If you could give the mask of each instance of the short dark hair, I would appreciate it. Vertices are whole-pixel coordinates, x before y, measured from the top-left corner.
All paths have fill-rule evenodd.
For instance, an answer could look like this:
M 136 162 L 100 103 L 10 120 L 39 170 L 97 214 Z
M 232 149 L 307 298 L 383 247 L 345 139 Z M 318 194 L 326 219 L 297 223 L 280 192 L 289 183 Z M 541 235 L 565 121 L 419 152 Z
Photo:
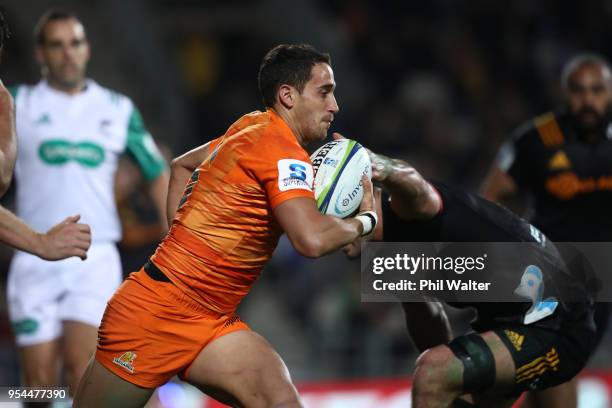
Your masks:
M 75 12 L 69 11 L 56 9 L 52 9 L 45 12 L 39 19 L 34 29 L 34 37 L 37 45 L 44 45 L 45 41 L 45 36 L 44 31 L 47 25 L 52 22 L 57 21 L 73 19 L 80 21 L 78 17 Z
M 273 106 L 276 100 L 276 94 L 281 85 L 286 84 L 293 86 L 300 92 L 302 92 L 306 83 L 310 80 L 312 67 L 318 63 L 325 63 L 331 66 L 331 60 L 329 54 L 317 51 L 313 46 L 306 44 L 282 44 L 275 47 L 267 53 L 263 59 L 259 70 L 258 81 L 259 89 L 265 106 L 269 107 Z
M 583 54 L 579 54 L 571 58 L 564 66 L 562 70 L 561 77 L 561 85 L 564 90 L 568 88 L 569 84 L 569 79 L 572 74 L 580 67 L 586 65 L 598 65 L 608 70 L 608 72 L 612 74 L 612 70 L 608 61 L 604 57 L 597 54 L 591 53 L 585 53 Z

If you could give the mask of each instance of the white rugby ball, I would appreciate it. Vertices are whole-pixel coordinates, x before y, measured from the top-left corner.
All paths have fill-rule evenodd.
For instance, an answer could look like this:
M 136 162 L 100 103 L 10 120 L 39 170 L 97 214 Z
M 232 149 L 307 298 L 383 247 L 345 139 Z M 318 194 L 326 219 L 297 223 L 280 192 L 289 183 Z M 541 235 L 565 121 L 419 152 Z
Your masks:
M 328 142 L 313 153 L 311 157 L 314 173 L 314 191 L 319 211 L 324 214 L 345 218 L 354 214 L 360 205 L 364 191 L 361 178 L 364 173 L 371 179 L 371 163 L 366 149 L 354 140 L 346 139 L 341 139 Z

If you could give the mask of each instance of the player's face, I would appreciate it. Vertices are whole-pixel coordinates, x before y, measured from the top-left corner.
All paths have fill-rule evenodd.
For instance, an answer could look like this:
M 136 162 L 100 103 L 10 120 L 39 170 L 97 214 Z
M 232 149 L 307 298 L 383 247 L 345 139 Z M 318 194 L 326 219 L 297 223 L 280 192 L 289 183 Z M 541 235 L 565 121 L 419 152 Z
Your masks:
M 583 130 L 590 131 L 599 129 L 606 123 L 612 100 L 612 80 L 610 71 L 606 68 L 600 65 L 592 64 L 585 64 L 580 66 L 572 73 L 568 79 L 566 94 L 567 101 L 570 111 L 577 123 Z
M 296 119 L 301 133 L 305 142 L 324 139 L 336 113 L 339 109 L 334 95 L 335 85 L 333 70 L 328 64 L 322 63 L 315 64 L 311 71 L 311 78 L 305 85 L 303 91 L 298 95 L 294 106 Z
M 83 25 L 75 19 L 71 19 L 59 20 L 48 23 L 44 30 L 44 43 L 38 46 L 36 54 L 39 62 L 44 68 L 47 79 L 53 84 L 65 89 L 71 89 L 78 88 L 83 82 L 85 75 L 86 66 L 90 56 L 90 52 Z

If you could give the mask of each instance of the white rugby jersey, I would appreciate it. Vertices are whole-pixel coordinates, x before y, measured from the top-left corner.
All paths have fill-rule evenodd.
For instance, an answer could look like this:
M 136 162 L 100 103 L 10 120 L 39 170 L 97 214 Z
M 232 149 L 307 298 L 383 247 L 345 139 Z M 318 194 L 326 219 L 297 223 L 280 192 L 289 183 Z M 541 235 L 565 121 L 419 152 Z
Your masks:
M 139 112 L 129 98 L 105 88 L 90 79 L 82 92 L 72 96 L 54 89 L 44 80 L 33 86 L 18 86 L 9 88 L 15 99 L 18 149 L 15 173 L 17 192 L 17 214 L 36 230 L 45 231 L 69 215 L 81 214 L 81 222 L 91 225 L 93 242 L 119 241 L 121 230 L 114 193 L 114 179 L 120 154 L 127 153 L 137 161 L 147 181 L 155 179 L 164 171 L 165 163 L 152 138 L 144 126 Z

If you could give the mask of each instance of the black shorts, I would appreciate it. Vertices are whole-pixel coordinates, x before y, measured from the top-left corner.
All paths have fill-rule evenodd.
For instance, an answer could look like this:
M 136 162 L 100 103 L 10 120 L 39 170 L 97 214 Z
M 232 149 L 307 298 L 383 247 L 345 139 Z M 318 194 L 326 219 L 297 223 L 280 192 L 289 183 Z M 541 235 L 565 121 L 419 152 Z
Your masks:
M 577 375 L 585 366 L 595 346 L 595 335 L 594 331 L 584 327 L 577 327 L 570 332 L 565 330 L 558 331 L 535 326 L 517 325 L 502 325 L 492 330 L 498 335 L 511 354 L 516 367 L 514 396 L 518 396 L 521 392 L 532 390 L 540 390 L 567 382 Z

